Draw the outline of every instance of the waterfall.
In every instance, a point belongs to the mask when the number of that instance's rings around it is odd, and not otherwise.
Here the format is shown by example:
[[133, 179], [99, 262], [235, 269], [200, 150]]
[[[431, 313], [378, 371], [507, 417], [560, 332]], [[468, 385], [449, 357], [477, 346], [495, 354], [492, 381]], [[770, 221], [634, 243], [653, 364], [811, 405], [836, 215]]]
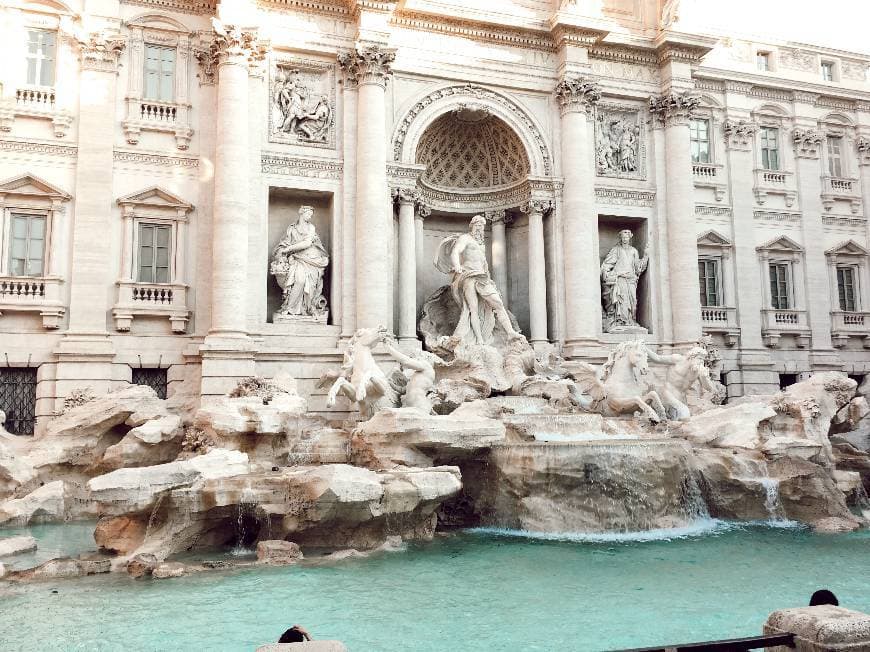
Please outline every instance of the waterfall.
[[855, 506], [863, 517], [869, 521], [870, 521], [870, 498], [861, 482], [855, 491]]
[[[235, 524], [235, 544], [232, 550], [233, 556], [243, 556], [252, 554], [253, 549], [249, 547], [259, 533], [260, 525], [258, 521], [256, 496], [249, 486], [242, 490], [237, 509]], [[256, 523], [256, 528], [250, 527]]]

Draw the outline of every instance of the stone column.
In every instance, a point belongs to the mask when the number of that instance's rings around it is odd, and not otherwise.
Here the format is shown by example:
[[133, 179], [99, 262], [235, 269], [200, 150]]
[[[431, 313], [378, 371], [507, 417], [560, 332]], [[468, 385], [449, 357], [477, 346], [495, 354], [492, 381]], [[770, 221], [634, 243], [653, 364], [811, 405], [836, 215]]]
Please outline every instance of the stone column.
[[673, 92], [657, 98], [650, 98], [649, 107], [657, 125], [664, 129], [666, 171], [665, 182], [668, 229], [668, 269], [674, 342], [678, 345], [686, 345], [697, 341], [701, 335], [701, 313], [698, 271], [697, 231], [694, 213], [694, 188], [692, 175], [690, 141], [688, 123], [691, 113], [699, 104], [698, 98], [685, 92]]
[[[864, 133], [859, 133], [855, 141], [856, 150], [859, 169], [859, 175], [861, 191], [862, 209], [865, 215], [870, 211], [870, 130]], [[870, 287], [866, 287], [861, 291], [863, 301], [862, 310], [866, 311], [870, 310]], [[865, 239], [864, 246], [870, 248], [870, 220], [867, 220], [865, 228]]]
[[392, 322], [390, 293], [392, 272], [390, 253], [392, 236], [392, 219], [384, 204], [389, 196], [386, 171], [387, 149], [385, 92], [395, 53], [378, 45], [358, 43], [354, 51], [339, 54], [338, 61], [346, 76], [358, 85], [355, 218], [356, 248], [356, 324], [358, 328], [385, 326], [390, 328]]
[[501, 295], [504, 305], [508, 308], [508, 279], [507, 258], [506, 225], [512, 218], [508, 216], [505, 210], [487, 211], [484, 215], [491, 225], [491, 248], [492, 276]]
[[420, 198], [420, 193], [417, 189], [397, 188], [393, 193], [399, 208], [398, 261], [399, 308], [398, 313], [398, 337], [401, 342], [416, 341], [416, 278], [417, 252], [415, 242], [415, 207]]
[[[415, 212], [415, 241], [416, 263], [416, 277], [419, 283], [420, 279], [424, 278], [428, 266], [432, 267], [432, 261], [425, 260], [425, 246], [424, 223], [425, 218], [431, 214], [431, 208], [420, 200], [417, 204]], [[415, 314], [419, 313], [423, 303], [427, 297], [422, 294], [416, 296]]]
[[599, 275], [598, 220], [594, 190], [594, 149], [590, 133], [589, 114], [601, 95], [598, 86], [590, 80], [579, 77], [565, 77], [556, 86], [555, 93], [561, 109], [561, 167], [564, 183], [562, 194], [563, 226], [562, 238], [564, 251], [565, 353], [567, 357], [580, 353], [580, 348], [596, 344], [601, 327], [601, 305]]
[[527, 212], [529, 223], [528, 230], [529, 292], [530, 341], [535, 347], [548, 342], [547, 324], [546, 273], [545, 246], [543, 220], [544, 212], [550, 209], [549, 201], [531, 200], [523, 208], [523, 212]]

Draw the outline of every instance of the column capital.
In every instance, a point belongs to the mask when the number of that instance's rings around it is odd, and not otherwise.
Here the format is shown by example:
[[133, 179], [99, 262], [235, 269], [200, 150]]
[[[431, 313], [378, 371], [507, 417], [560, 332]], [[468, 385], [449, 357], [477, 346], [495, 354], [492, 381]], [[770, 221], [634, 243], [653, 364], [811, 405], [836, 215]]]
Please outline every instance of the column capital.
[[737, 150], [751, 150], [754, 136], [758, 132], [758, 127], [755, 123], [740, 119], [727, 118], [722, 126], [727, 148]]
[[504, 210], [496, 210], [492, 211], [487, 211], [483, 214], [487, 221], [493, 224], [501, 223], [507, 225], [513, 221], [513, 217]]
[[818, 158], [820, 154], [820, 147], [823, 140], [822, 134], [814, 129], [797, 127], [792, 130], [792, 139], [795, 149], [795, 153], [798, 158]]
[[432, 208], [421, 200], [417, 202], [416, 207], [415, 218], [421, 220], [431, 215]]
[[203, 83], [214, 83], [216, 69], [222, 65], [233, 65], [248, 66], [255, 70], [260, 66], [269, 48], [269, 42], [258, 38], [258, 29], [254, 27], [243, 27], [232, 25], [225, 25], [216, 19], [212, 18], [213, 31], [202, 47], [195, 48], [194, 55], [199, 62], [203, 73]]
[[78, 46], [82, 69], [117, 73], [120, 56], [126, 46], [126, 38], [117, 34], [110, 34], [104, 30], [99, 32], [92, 32], [86, 36], [75, 38]]
[[650, 96], [649, 101], [649, 110], [658, 126], [664, 126], [687, 125], [690, 118], [700, 103], [700, 98], [690, 91], [682, 92], [673, 91], [661, 96]]
[[400, 205], [413, 205], [418, 203], [421, 198], [421, 193], [419, 189], [415, 188], [409, 188], [397, 187], [392, 189], [391, 193], [394, 200]]
[[525, 214], [531, 214], [536, 213], [543, 214], [548, 212], [553, 209], [554, 206], [552, 201], [548, 200], [532, 199], [523, 204], [519, 209]]
[[359, 85], [364, 84], [376, 84], [385, 88], [388, 80], [392, 75], [392, 64], [396, 56], [395, 49], [385, 48], [378, 44], [357, 43], [354, 50], [350, 51], [340, 52], [337, 56], [338, 63], [345, 76], [346, 82]]
[[576, 111], [590, 112], [592, 108], [601, 98], [600, 86], [593, 80], [583, 77], [569, 77], [565, 76], [556, 86], [554, 92], [559, 103], [563, 114]]
[[857, 152], [859, 161], [859, 165], [864, 166], [870, 165], [870, 135], [859, 135], [855, 141], [855, 145]]

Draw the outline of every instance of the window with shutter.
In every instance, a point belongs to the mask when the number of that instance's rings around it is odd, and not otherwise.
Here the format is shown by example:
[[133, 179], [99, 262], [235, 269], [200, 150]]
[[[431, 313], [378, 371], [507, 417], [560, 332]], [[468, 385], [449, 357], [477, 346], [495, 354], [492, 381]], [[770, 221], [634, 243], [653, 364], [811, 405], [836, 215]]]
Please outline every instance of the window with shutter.
[[770, 278], [771, 300], [772, 308], [779, 310], [791, 309], [789, 279], [789, 265], [786, 263], [774, 263], [769, 265]]
[[148, 283], [170, 283], [169, 262], [171, 235], [171, 226], [140, 223], [139, 228], [138, 255], [138, 281]]
[[175, 48], [171, 48], [149, 45], [145, 45], [144, 72], [144, 98], [157, 101], [170, 102], [174, 101]]
[[54, 32], [39, 30], [28, 30], [26, 63], [27, 67], [26, 76], [26, 83], [33, 86], [50, 87], [55, 84], [56, 36]]
[[853, 267], [837, 267], [837, 277], [838, 293], [840, 310], [849, 312], [853, 312], [857, 310], [856, 294], [855, 287], [855, 275]]
[[827, 139], [827, 150], [829, 174], [833, 177], [843, 177], [842, 152], [842, 138], [838, 136], [829, 136]]
[[10, 239], [10, 273], [14, 276], [43, 276], [45, 250], [45, 235], [46, 219], [44, 215], [13, 214], [12, 219]]

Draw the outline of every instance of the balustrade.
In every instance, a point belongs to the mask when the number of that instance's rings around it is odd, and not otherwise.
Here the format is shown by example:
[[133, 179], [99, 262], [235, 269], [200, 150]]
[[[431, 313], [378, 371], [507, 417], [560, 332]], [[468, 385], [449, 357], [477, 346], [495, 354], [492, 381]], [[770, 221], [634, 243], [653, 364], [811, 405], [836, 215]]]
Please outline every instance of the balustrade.
[[16, 90], [16, 105], [36, 109], [42, 109], [53, 110], [55, 103], [55, 91], [51, 88], [30, 88], [24, 87]]

